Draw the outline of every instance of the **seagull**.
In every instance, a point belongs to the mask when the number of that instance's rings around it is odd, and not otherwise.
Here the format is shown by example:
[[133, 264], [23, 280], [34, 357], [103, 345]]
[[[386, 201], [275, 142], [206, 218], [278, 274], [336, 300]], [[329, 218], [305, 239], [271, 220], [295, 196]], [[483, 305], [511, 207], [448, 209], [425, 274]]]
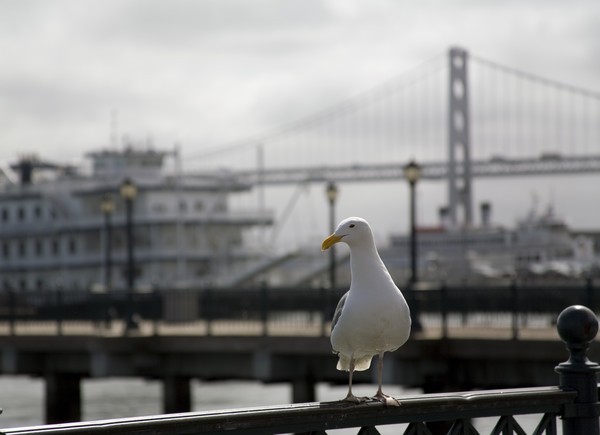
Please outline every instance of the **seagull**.
[[350, 217], [340, 222], [334, 232], [322, 242], [321, 250], [325, 251], [338, 242], [345, 242], [350, 248], [351, 282], [349, 291], [342, 296], [335, 311], [331, 328], [331, 342], [333, 350], [339, 357], [336, 369], [349, 372], [349, 383], [348, 394], [343, 400], [355, 403], [363, 402], [368, 399], [355, 397], [352, 392], [352, 382], [353, 372], [367, 370], [370, 366], [373, 356], [378, 355], [378, 389], [373, 399], [395, 407], [400, 403], [382, 392], [382, 382], [383, 358], [385, 352], [395, 351], [409, 339], [411, 325], [410, 310], [403, 295], [393, 281], [378, 253], [370, 226], [366, 220], [358, 217]]

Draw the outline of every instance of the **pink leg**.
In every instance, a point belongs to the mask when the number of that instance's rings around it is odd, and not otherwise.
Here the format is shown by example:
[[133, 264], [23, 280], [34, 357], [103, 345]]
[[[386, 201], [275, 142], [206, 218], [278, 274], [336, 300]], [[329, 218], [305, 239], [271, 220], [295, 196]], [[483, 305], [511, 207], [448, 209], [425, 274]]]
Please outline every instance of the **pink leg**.
[[355, 368], [355, 364], [353, 359], [351, 359], [349, 369], [349, 384], [348, 393], [346, 397], [342, 400], [360, 404], [361, 400], [352, 394], [352, 383], [353, 373]]
[[383, 393], [382, 390], [382, 382], [383, 360], [383, 352], [380, 352], [378, 356], [378, 362], [377, 366], [378, 374], [377, 372], [378, 382], [378, 389], [374, 398], [374, 399], [379, 401], [383, 403], [387, 406], [399, 406], [400, 402], [396, 399]]

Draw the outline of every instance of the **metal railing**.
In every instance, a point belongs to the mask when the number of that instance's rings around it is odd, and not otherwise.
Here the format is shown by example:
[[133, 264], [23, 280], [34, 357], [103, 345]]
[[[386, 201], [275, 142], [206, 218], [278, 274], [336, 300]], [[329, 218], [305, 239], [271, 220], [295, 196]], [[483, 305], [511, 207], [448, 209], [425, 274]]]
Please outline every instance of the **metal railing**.
[[511, 433], [519, 433], [514, 415], [523, 414], [542, 414], [535, 433], [557, 434], [557, 420], [565, 406], [573, 403], [577, 394], [573, 391], [563, 391], [557, 388], [526, 389], [402, 397], [400, 407], [386, 407], [378, 402], [356, 405], [340, 402], [310, 403], [227, 411], [214, 411], [99, 421], [48, 426], [44, 427], [7, 429], [2, 432], [7, 435], [42, 434], [120, 434], [153, 435], [230, 433], [235, 434], [265, 434], [298, 433], [322, 434], [329, 430], [356, 427], [362, 430], [361, 434], [375, 434], [375, 426], [395, 424], [405, 424], [398, 433], [411, 434], [426, 434], [436, 430], [436, 425], [442, 426], [441, 422], [447, 422], [447, 431], [452, 434], [473, 433], [472, 418], [499, 416], [495, 433], [506, 433], [504, 427], [515, 427]]
[[381, 425], [404, 424], [400, 429], [404, 435], [431, 434], [478, 434], [471, 419], [482, 417], [498, 417], [491, 434], [526, 434], [514, 417], [518, 415], [535, 414], [542, 415], [532, 434], [558, 434], [558, 417], [562, 420], [562, 434], [567, 435], [600, 435], [600, 429], [597, 375], [600, 366], [587, 358], [587, 349], [598, 333], [598, 320], [592, 311], [582, 306], [572, 306], [562, 311], [557, 321], [557, 329], [569, 352], [569, 359], [556, 367], [559, 377], [559, 387], [554, 387], [484, 391], [461, 393], [424, 395], [399, 398], [400, 407], [387, 407], [380, 402], [370, 401], [357, 405], [344, 402], [311, 403], [236, 410], [212, 411], [52, 425], [27, 428], [3, 429], [5, 435], [33, 434], [98, 434], [105, 435], [126, 434], [149, 435], [232, 433], [249, 435], [256, 434], [306, 433], [316, 435], [326, 434], [330, 430], [344, 428], [360, 428], [357, 434], [378, 434], [376, 427]]
[[[300, 335], [327, 335], [334, 308], [345, 289], [334, 290], [307, 288], [260, 288], [245, 289], [155, 290], [151, 292], [134, 293], [130, 299], [125, 291], [98, 293], [70, 290], [36, 291], [0, 291], [0, 334], [18, 335], [27, 331], [29, 326], [50, 327], [58, 334], [67, 334], [70, 326], [74, 332], [91, 334], [124, 331], [119, 325], [131, 311], [138, 322], [143, 322], [146, 327], [139, 329], [140, 333], [154, 334], [187, 327], [187, 332], [200, 335], [243, 334], [266, 335], [274, 331], [279, 334], [288, 330]], [[552, 329], [556, 313], [566, 306], [577, 304], [585, 305], [596, 311], [600, 310], [600, 288], [588, 281], [582, 285], [540, 286], [523, 286], [515, 283], [503, 286], [438, 286], [405, 293], [414, 319], [419, 318], [425, 327], [433, 326], [439, 330], [442, 337], [447, 336], [451, 327], [502, 327], [514, 338], [518, 338], [521, 330], [528, 327], [535, 320], [540, 328]]]

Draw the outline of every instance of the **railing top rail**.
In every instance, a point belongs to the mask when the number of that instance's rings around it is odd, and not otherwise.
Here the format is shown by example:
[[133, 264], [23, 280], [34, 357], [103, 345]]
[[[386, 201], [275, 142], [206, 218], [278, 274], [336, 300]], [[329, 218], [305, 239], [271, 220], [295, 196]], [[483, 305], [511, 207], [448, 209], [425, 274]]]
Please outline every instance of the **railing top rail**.
[[140, 435], [205, 434], [219, 432], [242, 434], [275, 434], [279, 433], [321, 431], [343, 428], [434, 421], [452, 421], [470, 418], [510, 415], [548, 413], [560, 415], [567, 404], [573, 403], [577, 395], [576, 391], [565, 391], [555, 387], [530, 388], [410, 396], [400, 397], [400, 407], [387, 407], [379, 402], [369, 402], [358, 405], [341, 402], [308, 403], [240, 409], [173, 414], [19, 428], [3, 429], [2, 433], [7, 435], [62, 434], [133, 434]]

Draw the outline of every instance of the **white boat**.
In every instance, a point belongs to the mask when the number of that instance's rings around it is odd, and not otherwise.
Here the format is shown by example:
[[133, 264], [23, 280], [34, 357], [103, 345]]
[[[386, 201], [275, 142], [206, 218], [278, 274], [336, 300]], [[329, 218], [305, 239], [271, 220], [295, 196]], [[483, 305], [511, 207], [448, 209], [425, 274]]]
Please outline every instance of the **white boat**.
[[[5, 289], [78, 289], [117, 290], [127, 288], [127, 270], [128, 259], [125, 202], [119, 192], [123, 181], [129, 177], [137, 188], [137, 194], [132, 203], [133, 251], [136, 290], [183, 286], [220, 285], [223, 278], [247, 269], [260, 260], [259, 255], [245, 247], [244, 234], [251, 229], [273, 224], [273, 213], [263, 210], [235, 211], [230, 208], [230, 196], [251, 190], [251, 186], [239, 183], [225, 172], [191, 176], [165, 170], [165, 159], [176, 154], [128, 146], [121, 150], [101, 150], [87, 155], [91, 160], [91, 170], [45, 162], [30, 156], [23, 158], [9, 170], [5, 167], [0, 173], [0, 285]], [[101, 211], [102, 198], [111, 198], [115, 210], [107, 217]], [[107, 236], [110, 230], [110, 245]]]
[[[589, 276], [596, 268], [597, 260], [594, 250], [594, 239], [587, 235], [573, 233], [562, 219], [555, 214], [553, 208], [549, 207], [544, 213], [539, 213], [533, 208], [524, 219], [520, 220], [514, 229], [491, 225], [489, 218], [489, 205], [482, 206], [482, 226], [475, 228], [451, 228], [444, 224], [444, 219], [439, 227], [419, 228], [417, 232], [419, 265], [422, 277], [434, 280], [462, 280], [477, 277], [488, 279], [550, 277], [578, 278]], [[391, 236], [391, 246], [387, 254], [393, 257], [408, 253], [409, 237], [403, 236]]]

